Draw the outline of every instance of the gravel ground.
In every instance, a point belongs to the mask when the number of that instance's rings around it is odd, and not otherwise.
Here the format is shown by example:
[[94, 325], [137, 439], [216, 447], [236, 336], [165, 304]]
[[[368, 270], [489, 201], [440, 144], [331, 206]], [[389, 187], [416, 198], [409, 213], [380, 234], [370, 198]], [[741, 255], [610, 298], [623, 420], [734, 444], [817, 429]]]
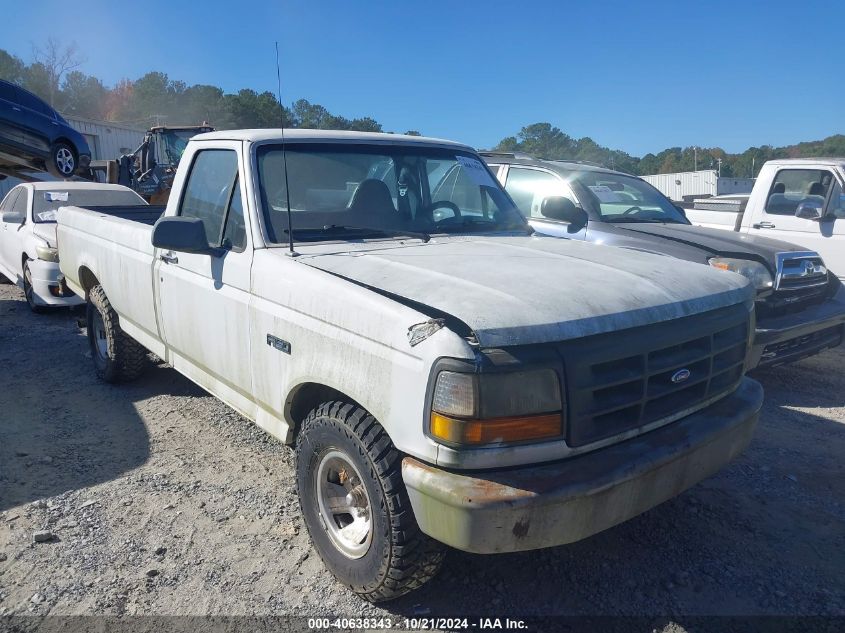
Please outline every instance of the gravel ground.
[[611, 530], [570, 546], [521, 554], [489, 556], [450, 552], [442, 573], [422, 590], [389, 604], [372, 606], [333, 581], [310, 546], [295, 497], [291, 451], [165, 365], [153, 368], [134, 384], [116, 387], [96, 381], [84, 337], [67, 311], [44, 315], [31, 315], [17, 287], [0, 285], [0, 608], [0, 614], [80, 614], [395, 616], [468, 614], [522, 617], [551, 614], [669, 616], [680, 623], [694, 615], [845, 615], [845, 379], [842, 374], [845, 351], [834, 350], [812, 359], [757, 375], [768, 395], [756, 437], [745, 454], [726, 469], [677, 498]]

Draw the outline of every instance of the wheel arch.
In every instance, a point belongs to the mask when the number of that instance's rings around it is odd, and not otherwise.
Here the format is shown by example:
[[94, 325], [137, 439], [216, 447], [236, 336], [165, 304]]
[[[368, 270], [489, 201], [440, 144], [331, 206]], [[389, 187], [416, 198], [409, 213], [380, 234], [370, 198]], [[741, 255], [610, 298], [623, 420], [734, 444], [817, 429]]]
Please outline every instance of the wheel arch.
[[78, 275], [78, 283], [85, 293], [85, 299], [88, 301], [90, 290], [100, 283], [96, 276], [91, 269], [84, 265], [79, 268]]
[[291, 390], [286, 399], [284, 410], [284, 416], [290, 427], [291, 431], [289, 435], [290, 442], [294, 442], [303, 421], [310, 411], [322, 403], [333, 400], [342, 400], [360, 407], [366, 410], [367, 408], [357, 400], [338, 389], [319, 382], [304, 382], [299, 384]]
[[52, 140], [52, 145], [55, 145], [57, 143], [63, 143], [69, 146], [74, 153], [78, 163], [79, 157], [79, 151], [75, 142], [65, 136], [60, 136]]

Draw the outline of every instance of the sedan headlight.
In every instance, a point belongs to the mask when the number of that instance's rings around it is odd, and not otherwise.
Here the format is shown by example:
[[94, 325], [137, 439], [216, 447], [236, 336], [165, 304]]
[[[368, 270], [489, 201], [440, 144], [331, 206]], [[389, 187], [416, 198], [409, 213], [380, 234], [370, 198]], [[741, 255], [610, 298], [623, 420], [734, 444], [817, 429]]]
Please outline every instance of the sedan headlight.
[[53, 262], [59, 262], [59, 258], [58, 249], [44, 246], [36, 246], [36, 250], [37, 258], [44, 261]]
[[470, 374], [442, 370], [438, 375], [432, 398], [430, 422], [430, 433], [432, 437], [447, 444], [462, 446], [473, 445], [505, 444], [553, 439], [562, 436], [562, 405], [559, 380], [556, 372], [550, 369], [484, 374]]
[[767, 268], [762, 264], [753, 260], [734, 258], [715, 257], [708, 260], [711, 267], [738, 273], [749, 279], [758, 291], [767, 290], [773, 288], [773, 279], [771, 274]]

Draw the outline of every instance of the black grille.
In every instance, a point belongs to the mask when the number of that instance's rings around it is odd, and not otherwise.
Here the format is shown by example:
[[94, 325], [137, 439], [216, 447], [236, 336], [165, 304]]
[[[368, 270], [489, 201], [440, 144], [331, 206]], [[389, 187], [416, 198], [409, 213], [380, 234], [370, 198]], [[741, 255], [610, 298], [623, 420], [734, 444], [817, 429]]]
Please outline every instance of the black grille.
[[[637, 427], [667, 418], [734, 389], [742, 378], [749, 337], [749, 313], [745, 306], [738, 305], [693, 316], [569, 342], [562, 344], [568, 390], [567, 441], [571, 446], [579, 446], [603, 439]], [[690, 373], [685, 379], [683, 369]]]
[[761, 366], [772, 364], [779, 361], [783, 362], [799, 358], [805, 355], [824, 349], [838, 346], [842, 341], [842, 325], [837, 325], [832, 327], [774, 344], [767, 345], [763, 350], [760, 363]]

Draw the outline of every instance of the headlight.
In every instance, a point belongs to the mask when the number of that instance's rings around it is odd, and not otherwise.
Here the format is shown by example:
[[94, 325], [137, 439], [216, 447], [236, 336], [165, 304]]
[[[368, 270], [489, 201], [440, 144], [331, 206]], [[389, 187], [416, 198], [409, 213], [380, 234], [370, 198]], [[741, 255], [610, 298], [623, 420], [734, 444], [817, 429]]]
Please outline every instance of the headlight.
[[43, 246], [36, 246], [36, 253], [38, 259], [50, 262], [59, 262], [59, 257], [57, 249]]
[[773, 279], [768, 269], [762, 264], [758, 262], [745, 259], [716, 257], [708, 260], [710, 266], [720, 269], [738, 273], [749, 279], [758, 291], [771, 289], [773, 286]]
[[469, 374], [443, 370], [438, 375], [433, 394], [430, 421], [430, 433], [436, 439], [453, 445], [485, 445], [544, 440], [560, 437], [562, 433], [562, 407], [559, 381], [556, 372], [550, 369], [483, 374]]

